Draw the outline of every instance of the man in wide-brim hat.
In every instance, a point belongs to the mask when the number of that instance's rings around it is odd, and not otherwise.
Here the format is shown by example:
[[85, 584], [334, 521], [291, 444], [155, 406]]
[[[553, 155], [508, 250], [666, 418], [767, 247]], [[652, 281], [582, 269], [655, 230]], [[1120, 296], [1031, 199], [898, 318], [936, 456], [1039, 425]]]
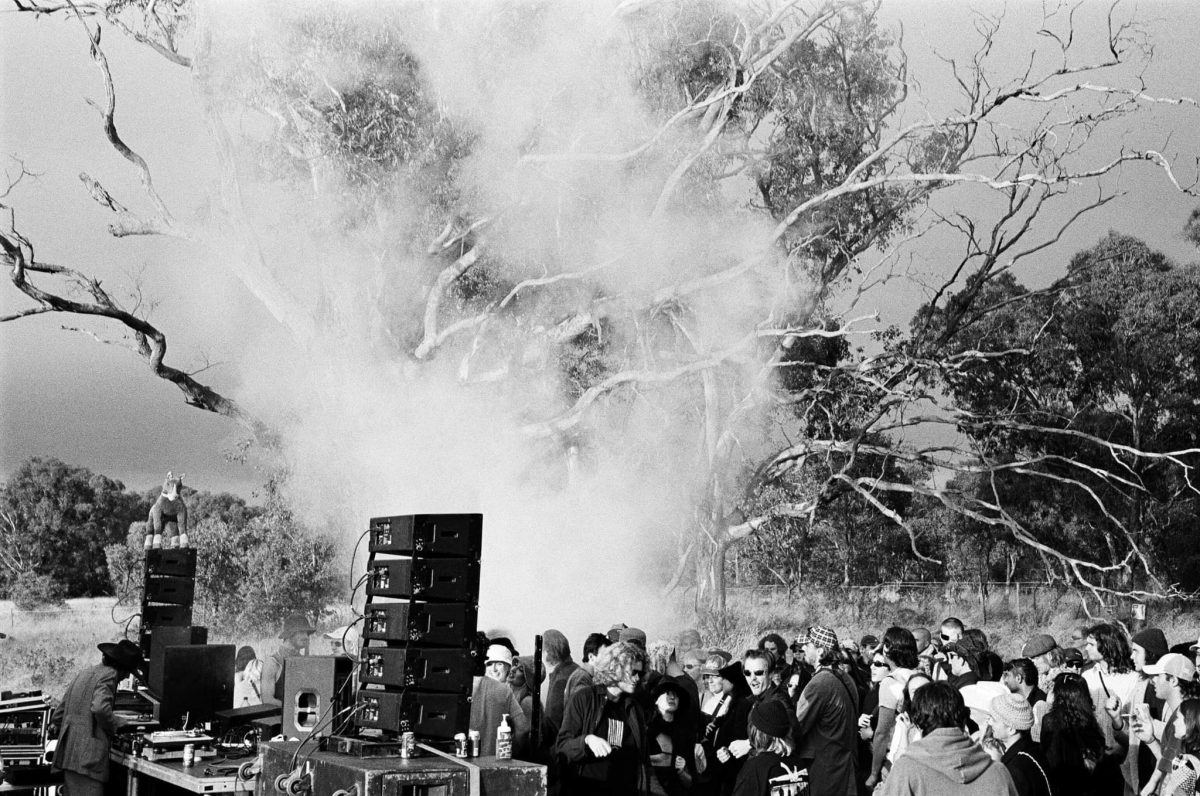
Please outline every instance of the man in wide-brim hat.
[[283, 700], [284, 672], [285, 662], [290, 657], [306, 654], [309, 647], [309, 637], [317, 631], [315, 627], [303, 613], [291, 613], [284, 620], [278, 637], [283, 641], [279, 648], [265, 659], [263, 663], [261, 686], [261, 695], [263, 704], [282, 705]]
[[109, 776], [109, 753], [112, 736], [116, 730], [113, 705], [118, 684], [129, 675], [145, 677], [146, 662], [138, 646], [125, 638], [116, 643], [103, 643], [97, 646], [103, 657], [100, 663], [81, 672], [73, 679], [57, 708], [52, 712], [51, 725], [58, 727], [58, 744], [52, 765], [54, 769], [62, 771], [71, 796], [101, 796]]

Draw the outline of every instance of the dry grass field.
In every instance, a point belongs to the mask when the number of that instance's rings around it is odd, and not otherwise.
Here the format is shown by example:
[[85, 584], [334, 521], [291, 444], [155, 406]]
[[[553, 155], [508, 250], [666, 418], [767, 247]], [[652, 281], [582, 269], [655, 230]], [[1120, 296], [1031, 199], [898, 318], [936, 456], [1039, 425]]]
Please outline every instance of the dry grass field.
[[[727, 617], [698, 617], [681, 607], [676, 612], [671, 627], [700, 626], [707, 644], [736, 652], [756, 645], [759, 638], [769, 632], [781, 633], [789, 642], [811, 624], [824, 624], [856, 639], [867, 633], [881, 634], [890, 625], [936, 627], [945, 616], [956, 615], [968, 625], [986, 629], [992, 646], [1004, 659], [1017, 655], [1024, 641], [1033, 634], [1046, 631], [1061, 640], [1068, 638], [1073, 627], [1105, 620], [1103, 616], [1088, 617], [1075, 595], [1029, 590], [1016, 598], [1012, 590], [996, 592], [981, 600], [975, 591], [940, 588], [906, 589], [884, 587], [873, 589], [781, 591], [748, 589], [731, 591]], [[18, 691], [37, 689], [54, 696], [61, 695], [75, 671], [98, 661], [97, 644], [122, 638], [124, 623], [134, 610], [115, 604], [114, 598], [71, 600], [67, 611], [19, 612], [8, 602], [0, 601], [0, 631], [9, 635], [0, 642], [0, 689]], [[1171, 644], [1196, 639], [1200, 631], [1200, 611], [1193, 606], [1150, 607], [1149, 624], [1162, 628]], [[277, 639], [259, 634], [210, 633], [210, 643], [251, 644], [262, 658], [274, 649]], [[322, 623], [322, 631], [352, 621], [349, 608], [341, 608]], [[329, 653], [329, 642], [318, 634], [312, 641], [313, 654]]]
[[[123, 605], [115, 607], [115, 597], [69, 600], [67, 609], [58, 611], [23, 612], [15, 609], [10, 601], [0, 601], [0, 631], [9, 637], [0, 640], [0, 690], [11, 691], [39, 690], [56, 697], [61, 696], [75, 672], [100, 661], [97, 644], [122, 639], [126, 620], [137, 610]], [[274, 650], [279, 640], [255, 634], [210, 633], [209, 643], [242, 645], [250, 644], [262, 658]], [[329, 642], [319, 635], [313, 637], [312, 652], [317, 655], [329, 652]], [[350, 618], [334, 615], [344, 623]]]

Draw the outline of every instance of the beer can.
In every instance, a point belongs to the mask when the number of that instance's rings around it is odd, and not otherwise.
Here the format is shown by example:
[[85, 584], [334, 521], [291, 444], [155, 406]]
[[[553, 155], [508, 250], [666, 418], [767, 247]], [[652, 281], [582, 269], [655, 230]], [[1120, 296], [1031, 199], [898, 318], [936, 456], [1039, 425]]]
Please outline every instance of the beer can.
[[461, 732], [454, 735], [455, 747], [455, 756], [458, 758], [468, 758], [467, 735]]
[[481, 736], [479, 730], [470, 730], [468, 734], [469, 752], [469, 757], [479, 757], [481, 752]]
[[183, 763], [184, 767], [191, 767], [195, 765], [195, 744], [185, 744], [183, 748]]
[[404, 731], [401, 736], [400, 758], [412, 758], [415, 754], [415, 734], [410, 731]]

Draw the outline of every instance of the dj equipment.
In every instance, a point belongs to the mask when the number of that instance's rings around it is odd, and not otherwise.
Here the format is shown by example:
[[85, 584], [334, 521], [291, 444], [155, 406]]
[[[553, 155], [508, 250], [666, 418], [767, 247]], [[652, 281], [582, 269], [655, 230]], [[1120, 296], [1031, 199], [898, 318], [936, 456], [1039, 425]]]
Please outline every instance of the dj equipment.
[[354, 724], [361, 729], [379, 729], [391, 735], [412, 730], [421, 740], [448, 740], [467, 729], [470, 696], [475, 665], [472, 649], [477, 623], [480, 557], [482, 550], [482, 514], [430, 514], [371, 518], [369, 522], [369, 555], [365, 579], [367, 596], [358, 671], [360, 686], [354, 706]]
[[344, 656], [293, 656], [286, 659], [284, 670], [284, 690], [282, 720], [282, 734], [288, 737], [303, 738], [315, 732], [329, 736], [346, 722], [347, 706], [353, 704], [353, 694], [350, 682], [353, 671], [353, 660]]

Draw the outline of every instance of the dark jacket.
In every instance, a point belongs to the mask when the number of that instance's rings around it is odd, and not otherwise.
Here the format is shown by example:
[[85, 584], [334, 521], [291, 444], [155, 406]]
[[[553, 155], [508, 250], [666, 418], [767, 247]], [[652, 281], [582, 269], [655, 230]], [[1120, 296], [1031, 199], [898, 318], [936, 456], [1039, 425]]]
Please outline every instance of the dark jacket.
[[[603, 738], [607, 735], [606, 728], [602, 727], [604, 708], [608, 697], [607, 686], [594, 686], [576, 691], [567, 702], [560, 731], [558, 735], [555, 750], [564, 762], [562, 769], [563, 793], [572, 793], [572, 783], [577, 779], [581, 764], [595, 760], [585, 742], [585, 737], [590, 734], [597, 735]], [[631, 695], [622, 695], [619, 702], [624, 712], [625, 724], [633, 734], [633, 740], [637, 758], [638, 793], [648, 793], [650, 788], [650, 773], [647, 747], [645, 715], [638, 700]]]
[[794, 757], [811, 761], [809, 769], [810, 782], [807, 796], [845, 796], [856, 792], [855, 779], [857, 744], [858, 694], [854, 682], [844, 673], [827, 668], [819, 670], [805, 688], [797, 702], [796, 710], [798, 746]]
[[107, 782], [109, 777], [109, 754], [112, 736], [115, 732], [113, 704], [121, 673], [109, 666], [100, 664], [80, 672], [70, 683], [60, 704], [52, 713], [51, 724], [59, 727], [58, 738], [59, 742], [52, 766], [54, 770], [70, 771], [101, 782]]
[[1004, 764], [1013, 780], [1014, 785], [1019, 796], [1051, 796], [1046, 764], [1042, 756], [1040, 748], [1026, 734], [1006, 750], [1000, 761]]

